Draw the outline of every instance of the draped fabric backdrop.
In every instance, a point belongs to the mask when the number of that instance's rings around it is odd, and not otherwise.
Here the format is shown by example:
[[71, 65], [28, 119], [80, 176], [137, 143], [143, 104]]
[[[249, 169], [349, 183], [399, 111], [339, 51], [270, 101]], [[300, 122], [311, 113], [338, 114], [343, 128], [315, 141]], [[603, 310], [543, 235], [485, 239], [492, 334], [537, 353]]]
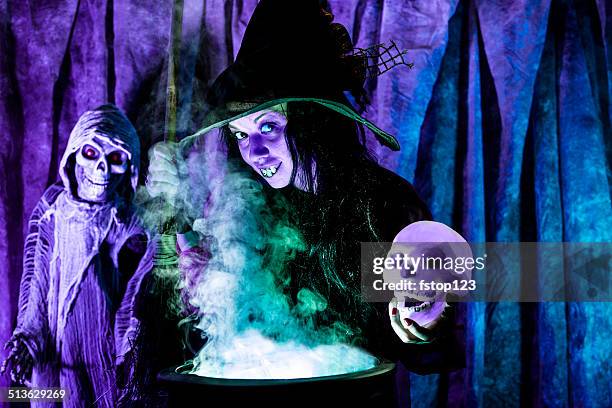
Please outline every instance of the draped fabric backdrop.
[[[358, 47], [394, 40], [414, 64], [412, 71], [402, 66], [368, 82], [372, 103], [365, 115], [399, 138], [403, 150], [394, 154], [369, 139], [369, 145], [383, 164], [413, 182], [437, 219], [453, 227], [471, 241], [558, 241], [581, 242], [612, 241], [611, 170], [612, 4], [604, 0], [331, 0], [336, 19], [347, 27]], [[162, 136], [172, 0], [0, 0], [0, 233], [0, 341], [6, 342], [14, 325], [20, 277], [23, 240], [29, 214], [45, 188], [57, 179], [58, 163], [76, 119], [84, 111], [110, 100], [125, 110], [137, 126], [145, 148]], [[467, 352], [467, 368], [449, 375], [409, 376], [412, 406], [495, 406], [612, 407], [612, 318], [612, 306], [602, 303], [476, 303], [461, 306]], [[178, 83], [178, 135], [189, 132], [203, 90], [234, 57], [256, 0], [184, 0]]]

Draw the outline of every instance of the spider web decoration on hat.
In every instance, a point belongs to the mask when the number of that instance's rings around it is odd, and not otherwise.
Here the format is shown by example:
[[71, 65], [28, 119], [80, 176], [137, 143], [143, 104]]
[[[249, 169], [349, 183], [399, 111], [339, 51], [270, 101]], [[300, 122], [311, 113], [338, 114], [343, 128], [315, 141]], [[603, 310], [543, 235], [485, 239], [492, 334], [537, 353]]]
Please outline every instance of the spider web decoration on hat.
[[364, 62], [366, 70], [370, 73], [370, 77], [376, 77], [381, 75], [395, 67], [400, 65], [404, 65], [411, 69], [414, 67], [414, 63], [409, 63], [405, 61], [404, 56], [409, 52], [406, 50], [400, 51], [395, 42], [392, 39], [387, 47], [383, 42], [367, 48], [355, 48], [354, 55], [361, 57]]

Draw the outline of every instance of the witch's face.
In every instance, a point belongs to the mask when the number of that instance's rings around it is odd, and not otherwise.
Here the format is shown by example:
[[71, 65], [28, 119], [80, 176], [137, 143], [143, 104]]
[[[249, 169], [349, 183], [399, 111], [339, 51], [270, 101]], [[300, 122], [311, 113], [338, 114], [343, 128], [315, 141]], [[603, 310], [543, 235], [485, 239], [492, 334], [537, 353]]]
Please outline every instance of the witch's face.
[[229, 127], [231, 133], [236, 140], [243, 160], [267, 181], [270, 186], [276, 189], [286, 187], [290, 183], [294, 165], [286, 137], [287, 118], [280, 104], [269, 109], [262, 110], [230, 122]]

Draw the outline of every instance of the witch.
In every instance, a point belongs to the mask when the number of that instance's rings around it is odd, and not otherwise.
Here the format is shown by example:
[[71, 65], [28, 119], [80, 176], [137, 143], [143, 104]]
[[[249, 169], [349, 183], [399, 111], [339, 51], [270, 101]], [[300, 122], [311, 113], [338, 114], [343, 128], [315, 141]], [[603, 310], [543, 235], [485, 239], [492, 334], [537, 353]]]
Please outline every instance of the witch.
[[[452, 307], [445, 304], [424, 327], [409, 319], [400, 321], [396, 303], [381, 306], [364, 302], [360, 292], [360, 242], [391, 242], [403, 228], [414, 222], [432, 219], [431, 213], [409, 182], [377, 164], [365, 146], [365, 127], [373, 132], [379, 142], [393, 150], [400, 149], [397, 140], [357, 113], [355, 106], [367, 102], [364, 84], [368, 62], [365, 55], [354, 52], [346, 29], [333, 21], [333, 14], [317, 0], [262, 0], [258, 4], [248, 25], [236, 60], [214, 81], [205, 98], [207, 110], [201, 122], [201, 129], [178, 146], [167, 143], [158, 144], [152, 148], [147, 188], [151, 194], [173, 200], [180, 183], [175, 158], [196, 147], [198, 138], [218, 128], [227, 149], [228, 160], [233, 161], [253, 178], [261, 182], [269, 199], [286, 199], [297, 211], [297, 222], [309, 248], [291, 264], [291, 279], [294, 295], [306, 287], [328, 299], [328, 305], [317, 318], [320, 325], [341, 321], [353, 330], [348, 340], [382, 356], [401, 360], [409, 369], [421, 373], [452, 369], [462, 365], [462, 354], [451, 343]], [[179, 247], [185, 253], [199, 241], [191, 232], [179, 236]]]
[[[58, 170], [62, 180], [47, 189], [32, 213], [24, 253], [24, 269], [21, 282], [17, 326], [8, 344], [10, 351], [1, 371], [8, 369], [14, 382], [42, 388], [60, 387], [66, 391], [64, 406], [84, 406], [115, 407], [118, 400], [118, 375], [122, 370], [125, 358], [131, 355], [133, 341], [139, 325], [134, 308], [144, 279], [152, 267], [154, 246], [135, 215], [132, 202], [138, 180], [140, 157], [140, 142], [135, 130], [127, 117], [115, 105], [103, 105], [82, 115], [72, 131]], [[46, 405], [41, 402], [32, 402], [33, 406]]]

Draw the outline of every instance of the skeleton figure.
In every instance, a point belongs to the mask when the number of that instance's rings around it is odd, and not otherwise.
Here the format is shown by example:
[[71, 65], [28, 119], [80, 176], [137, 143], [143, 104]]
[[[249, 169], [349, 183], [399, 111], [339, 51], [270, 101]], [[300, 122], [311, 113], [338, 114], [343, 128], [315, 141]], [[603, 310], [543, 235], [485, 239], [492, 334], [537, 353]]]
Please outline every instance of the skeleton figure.
[[104, 105], [82, 114], [72, 132], [60, 165], [61, 182], [48, 188], [34, 210], [29, 225], [24, 254], [24, 268], [21, 284], [17, 326], [7, 346], [12, 348], [1, 370], [9, 369], [13, 381], [37, 387], [62, 387], [68, 391], [64, 406], [116, 406], [118, 396], [116, 373], [129, 351], [139, 323], [135, 315], [134, 307], [143, 279], [151, 268], [154, 249], [132, 210], [131, 201], [138, 179], [140, 146], [136, 131], [125, 115], [115, 105]]

